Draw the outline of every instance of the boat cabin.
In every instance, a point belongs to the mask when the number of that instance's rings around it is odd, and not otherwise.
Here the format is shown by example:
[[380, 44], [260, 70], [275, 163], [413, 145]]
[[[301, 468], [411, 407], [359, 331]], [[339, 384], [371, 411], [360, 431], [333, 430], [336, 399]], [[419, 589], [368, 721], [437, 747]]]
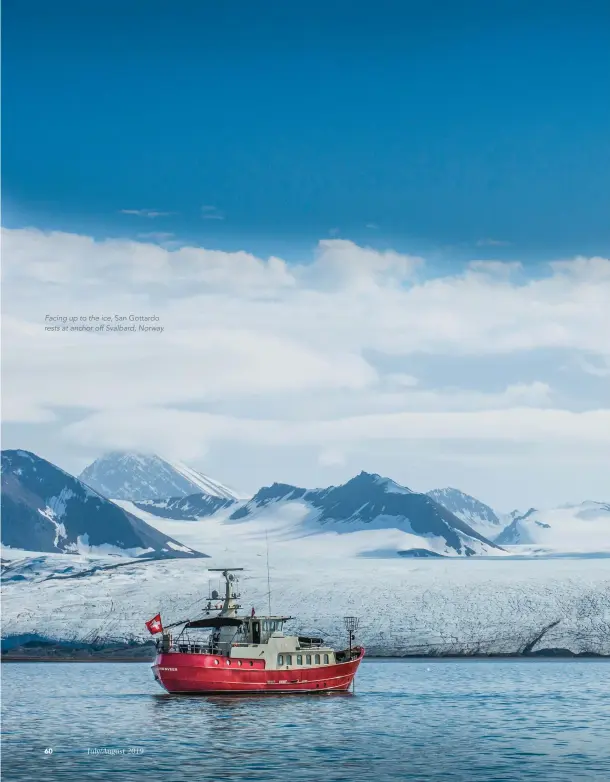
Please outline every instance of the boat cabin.
[[[284, 623], [293, 617], [286, 616], [254, 616], [245, 617], [229, 616], [216, 616], [185, 622], [180, 633], [174, 638], [168, 634], [164, 641], [168, 651], [170, 645], [177, 651], [187, 652], [195, 650], [199, 653], [221, 654], [229, 655], [233, 646], [246, 646], [267, 644], [273, 636], [283, 637]], [[206, 638], [190, 633], [189, 630], [208, 630], [210, 635]]]
[[280, 616], [272, 616], [258, 617], [257, 615], [245, 618], [241, 630], [241, 634], [245, 642], [254, 644], [267, 643], [270, 637], [275, 633], [283, 633], [284, 623], [292, 617]]
[[[283, 631], [285, 622], [292, 618], [287, 616], [255, 616], [244, 617], [217, 616], [186, 622], [178, 635], [174, 637], [165, 632], [161, 645], [161, 651], [168, 652], [207, 654], [239, 660], [263, 659], [267, 668], [294, 668], [334, 664], [338, 655], [330, 648], [326, 646], [322, 638], [307, 636], [285, 636]], [[204, 638], [191, 630], [207, 630], [210, 634]]]

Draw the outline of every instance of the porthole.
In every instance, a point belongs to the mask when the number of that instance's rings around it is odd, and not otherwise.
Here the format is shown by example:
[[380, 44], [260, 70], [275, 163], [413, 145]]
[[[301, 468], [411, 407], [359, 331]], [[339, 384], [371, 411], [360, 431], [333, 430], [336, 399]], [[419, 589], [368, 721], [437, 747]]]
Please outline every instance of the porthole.
[[238, 666], [242, 666], [242, 661], [239, 661], [237, 662]]
[[219, 660], [217, 659], [215, 659], [214, 662], [215, 665], [218, 665], [219, 664]]
[[228, 658], [226, 661], [227, 666], [230, 666], [231, 664], [231, 662]]

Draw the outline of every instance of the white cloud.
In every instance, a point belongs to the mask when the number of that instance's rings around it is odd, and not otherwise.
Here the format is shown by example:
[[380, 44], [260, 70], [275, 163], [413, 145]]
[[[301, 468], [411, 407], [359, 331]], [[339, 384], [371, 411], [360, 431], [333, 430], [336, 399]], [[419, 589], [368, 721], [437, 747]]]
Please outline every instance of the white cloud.
[[224, 214], [220, 211], [213, 205], [203, 205], [202, 208], [202, 215], [203, 219], [212, 220], [224, 220], [225, 218]]
[[141, 239], [161, 242], [165, 242], [173, 238], [176, 234], [169, 232], [146, 232], [137, 234], [137, 237]]
[[388, 373], [385, 377], [386, 384], [389, 386], [393, 386], [399, 388], [412, 387], [417, 385], [419, 381], [416, 377], [403, 373]]
[[476, 245], [479, 246], [506, 246], [510, 245], [510, 242], [504, 240], [500, 240], [491, 238], [485, 238], [477, 240]]
[[610, 444], [610, 410], [599, 410], [577, 413], [564, 410], [513, 407], [509, 409], [465, 412], [413, 412], [363, 415], [329, 420], [307, 421], [258, 420], [180, 410], [142, 408], [96, 413], [84, 421], [69, 425], [65, 431], [65, 436], [84, 445], [113, 446], [116, 442], [115, 432], [120, 432], [121, 443], [146, 440], [147, 444], [163, 442], [165, 448], [176, 448], [176, 440], [184, 437], [208, 446], [218, 441], [280, 446], [323, 445], [327, 465], [329, 454], [338, 455], [346, 445], [398, 440], [403, 441], [433, 440], [440, 441], [487, 441], [560, 444], [567, 447], [572, 443]]
[[174, 213], [166, 211], [162, 211], [153, 209], [123, 209], [119, 210], [121, 214], [143, 217], [150, 218], [155, 218], [164, 216], [168, 216], [174, 214]]
[[[79, 292], [87, 288], [85, 303], [93, 296], [93, 288], [104, 301], [112, 301], [113, 296], [133, 296], [143, 283], [153, 286], [171, 303], [173, 295], [180, 285], [195, 286], [197, 294], [208, 295], [210, 287], [229, 293], [236, 289], [244, 291], [270, 289], [295, 284], [285, 262], [273, 257], [265, 261], [245, 252], [228, 253], [187, 246], [174, 249], [143, 242], [111, 239], [96, 241], [89, 237], [59, 232], [45, 232], [34, 229], [2, 230], [3, 268], [6, 280], [21, 284], [54, 283], [61, 287], [53, 296], [62, 295], [66, 301], [78, 304], [83, 298]], [[166, 286], [173, 286], [174, 291], [168, 291]]]
[[302, 280], [309, 285], [335, 288], [351, 294], [355, 291], [374, 292], [380, 285], [388, 289], [412, 278], [415, 271], [424, 261], [418, 257], [400, 254], [393, 251], [378, 251], [372, 248], [361, 247], [348, 240], [337, 239], [319, 241], [314, 265], [300, 268]]
[[[376, 379], [376, 373], [360, 356], [351, 354], [320, 354], [306, 346], [280, 336], [261, 332], [254, 334], [244, 329], [184, 328], [173, 329], [165, 335], [135, 334], [104, 335], [78, 334], [41, 334], [42, 324], [37, 333], [20, 344], [31, 344], [28, 362], [22, 362], [21, 351], [9, 347], [5, 356], [5, 397], [31, 398], [31, 405], [54, 406], [78, 406], [94, 409], [122, 409], [140, 405], [166, 405], [216, 401], [232, 397], [236, 400], [260, 394], [331, 388], [362, 388]], [[58, 382], [42, 383], [44, 377], [56, 377]]]
[[54, 412], [40, 405], [34, 400], [23, 395], [13, 393], [6, 396], [3, 401], [2, 410], [2, 419], [5, 423], [14, 421], [28, 424], [54, 421], [58, 418]]
[[345, 453], [341, 450], [337, 448], [326, 448], [320, 452], [318, 459], [318, 463], [322, 466], [328, 467], [341, 466], [345, 464]]
[[[605, 283], [610, 282], [610, 263], [609, 259], [597, 256], [595, 257], [584, 257], [580, 256], [574, 259], [570, 260], [553, 261], [549, 263], [549, 268], [555, 273], [571, 280], [594, 282], [598, 281]], [[605, 296], [607, 289], [601, 288], [600, 294], [606, 302]]]
[[581, 369], [586, 373], [601, 378], [610, 377], [610, 355], [600, 358], [598, 363], [589, 362], [585, 357], [579, 357], [579, 364]]
[[455, 386], [450, 386], [440, 389], [415, 389], [406, 385], [401, 386], [397, 385], [393, 375], [383, 377], [384, 385], [380, 384], [367, 395], [366, 407], [370, 411], [407, 411], [418, 410], [424, 412], [495, 410], [502, 410], [518, 407], [527, 407], [544, 408], [551, 407], [553, 403], [553, 392], [549, 385], [540, 381], [529, 383], [516, 383], [508, 386], [500, 392], [485, 392], [470, 388], [466, 389]]
[[483, 274], [494, 275], [506, 279], [510, 277], [516, 272], [523, 270], [523, 265], [519, 262], [515, 261], [511, 262], [505, 262], [494, 260], [477, 260], [469, 263], [468, 268], [473, 272]]

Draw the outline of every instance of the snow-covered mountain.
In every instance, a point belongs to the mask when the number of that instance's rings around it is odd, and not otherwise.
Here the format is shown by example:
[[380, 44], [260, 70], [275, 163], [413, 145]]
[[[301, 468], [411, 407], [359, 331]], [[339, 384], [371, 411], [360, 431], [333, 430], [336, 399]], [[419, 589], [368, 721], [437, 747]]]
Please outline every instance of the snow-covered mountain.
[[525, 513], [515, 517], [494, 540], [499, 545], [526, 547], [540, 548], [546, 551], [570, 553], [590, 553], [610, 552], [610, 503], [588, 501], [577, 505], [568, 505], [553, 509], [539, 510], [532, 508]]
[[45, 552], [92, 552], [122, 554], [134, 557], [190, 557], [205, 556], [169, 537], [100, 495], [81, 481], [34, 454], [23, 450], [4, 450], [2, 454], [2, 544], [17, 549]]
[[228, 487], [180, 462], [167, 460], [153, 454], [145, 454], [115, 451], [98, 458], [79, 475], [80, 480], [108, 499], [119, 499], [139, 502], [151, 499], [184, 497], [196, 493], [203, 493], [217, 498], [234, 500], [239, 499], [239, 495]]
[[487, 539], [426, 494], [420, 494], [378, 475], [363, 472], [342, 485], [313, 490], [277, 483], [259, 490], [250, 501], [235, 510], [229, 517], [229, 522], [243, 522], [253, 518], [277, 516], [281, 510], [289, 512], [297, 534], [314, 534], [323, 530], [338, 533], [353, 533], [366, 531], [396, 529], [404, 533], [403, 544], [400, 548], [404, 557], [411, 549], [426, 550], [447, 555], [467, 556], [500, 552], [502, 548]]
[[519, 509], [515, 509], [507, 513], [500, 514], [500, 521], [503, 529], [507, 526], [519, 516], [524, 515], [525, 511]]
[[133, 502], [134, 506], [149, 513], [165, 518], [180, 520], [195, 520], [212, 515], [221, 509], [234, 505], [237, 501], [232, 499], [216, 497], [205, 493], [199, 493], [181, 497], [173, 497], [166, 499], [149, 500], [140, 502]]
[[539, 513], [535, 508], [531, 508], [525, 513], [514, 511], [509, 515], [510, 520], [501, 532], [497, 535], [496, 540], [504, 540], [506, 545], [515, 545], [535, 543], [531, 538], [537, 536], [529, 534], [533, 531], [533, 524], [542, 528], [551, 528], [548, 524], [535, 519], [535, 515]]
[[435, 489], [427, 493], [433, 500], [444, 507], [475, 530], [489, 539], [494, 540], [503, 528], [501, 519], [492, 508], [475, 498], [455, 488], [448, 487], [441, 489]]

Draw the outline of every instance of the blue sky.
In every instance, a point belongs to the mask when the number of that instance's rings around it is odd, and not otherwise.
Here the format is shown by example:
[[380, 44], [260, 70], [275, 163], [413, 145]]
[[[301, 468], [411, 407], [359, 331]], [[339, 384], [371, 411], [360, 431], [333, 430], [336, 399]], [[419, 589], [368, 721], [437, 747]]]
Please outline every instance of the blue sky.
[[[610, 100], [610, 8], [607, 3], [399, 2], [174, 2], [87, 2], [6, 0], [3, 5], [3, 224], [12, 227], [30, 226], [126, 237], [145, 232], [165, 232], [219, 248], [281, 254], [289, 259], [325, 236], [340, 236], [381, 248], [438, 253], [439, 258], [516, 257], [523, 261], [578, 254], [607, 254], [610, 246]], [[145, 209], [172, 213], [151, 218], [120, 212]]]
[[[454, 485], [503, 510], [608, 498], [607, 466], [610, 455], [610, 5], [601, 3], [491, 2], [410, 3], [270, 2], [5, 0], [3, 7], [3, 447], [29, 448], [75, 474], [107, 449], [147, 450], [180, 459], [247, 493], [274, 481], [310, 486], [337, 485], [366, 468], [418, 490]], [[46, 333], [46, 317], [158, 315], [162, 334]]]

